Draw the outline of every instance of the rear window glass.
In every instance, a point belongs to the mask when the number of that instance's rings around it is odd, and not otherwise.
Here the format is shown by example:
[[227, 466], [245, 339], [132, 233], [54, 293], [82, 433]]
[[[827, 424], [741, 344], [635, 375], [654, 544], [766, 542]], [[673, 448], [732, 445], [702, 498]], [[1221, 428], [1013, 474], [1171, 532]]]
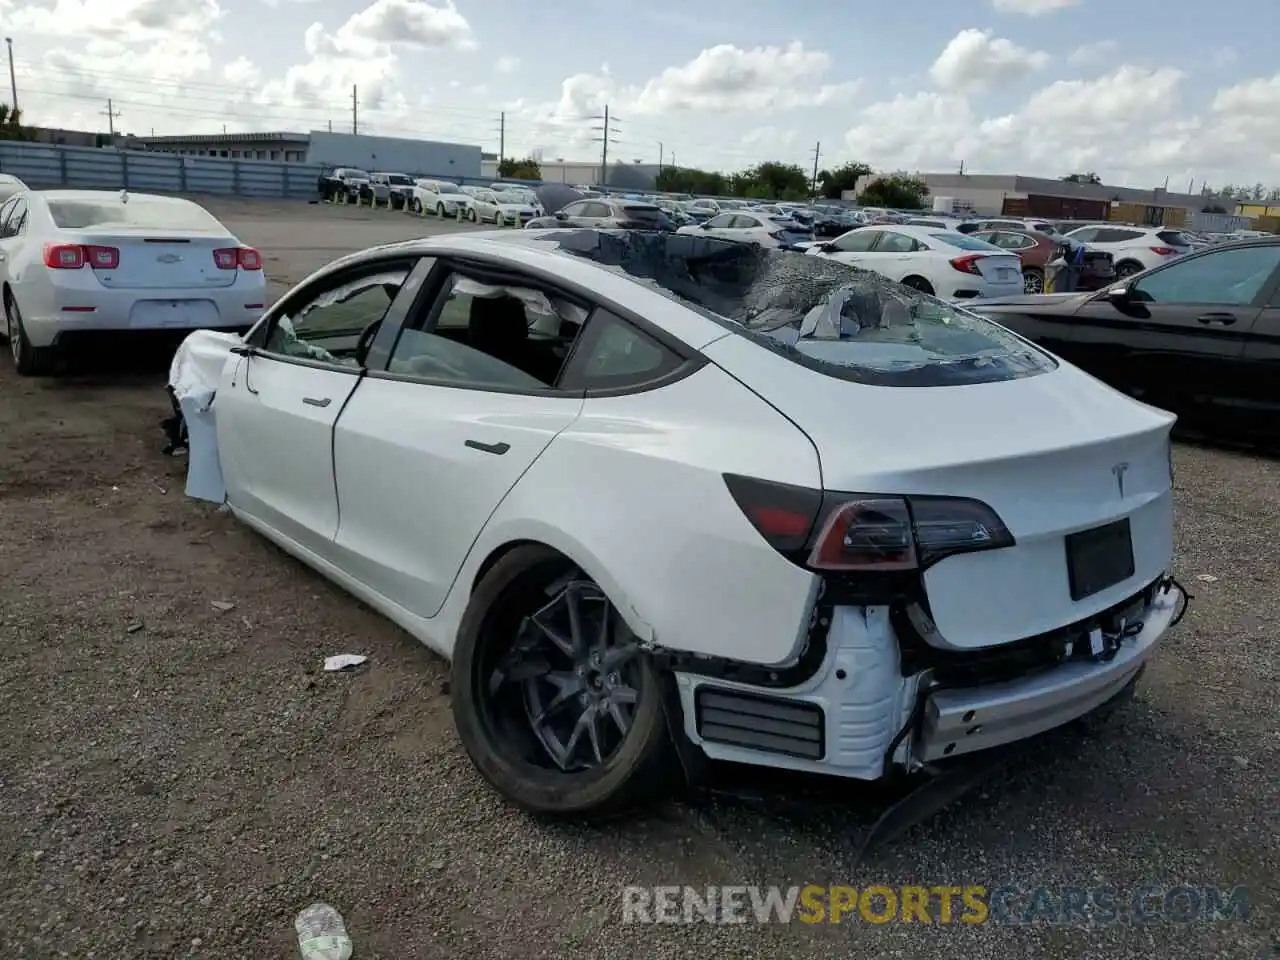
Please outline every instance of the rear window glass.
[[115, 197], [103, 198], [47, 199], [48, 207], [55, 225], [62, 229], [82, 229], [94, 227], [115, 227], [137, 229], [178, 230], [191, 230], [209, 232], [225, 232], [225, 228], [209, 213], [195, 204], [183, 200], [133, 197], [125, 201]]
[[388, 178], [389, 183], [397, 185], [412, 185], [414, 182], [412, 178], [406, 175], [391, 174]]
[[998, 249], [992, 244], [969, 235], [954, 232], [929, 233], [930, 237], [958, 248], [973, 251], [984, 251], [994, 249]]
[[345, 176], [355, 179], [363, 179], [367, 180], [371, 177], [368, 172], [358, 169], [349, 168], [344, 171]]
[[1173, 246], [1189, 246], [1190, 242], [1186, 235], [1178, 231], [1170, 230], [1157, 232], [1156, 237], [1163, 243]]
[[917, 387], [995, 382], [1033, 376], [1056, 368], [1053, 358], [989, 320], [866, 271], [824, 258], [687, 234], [658, 234], [635, 231], [572, 230], [540, 234], [529, 242], [554, 245], [560, 252], [594, 261], [613, 274], [631, 279], [788, 358], [826, 375], [871, 385]]

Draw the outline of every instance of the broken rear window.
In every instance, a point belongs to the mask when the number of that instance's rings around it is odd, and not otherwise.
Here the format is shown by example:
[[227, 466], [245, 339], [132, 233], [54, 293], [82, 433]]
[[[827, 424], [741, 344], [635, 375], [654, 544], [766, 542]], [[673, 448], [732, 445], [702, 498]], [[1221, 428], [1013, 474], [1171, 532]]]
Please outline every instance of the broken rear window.
[[553, 231], [533, 238], [533, 242], [554, 244], [564, 253], [589, 259], [613, 273], [634, 280], [799, 363], [824, 374], [863, 383], [887, 386], [938, 386], [996, 382], [1033, 376], [1056, 369], [1053, 358], [994, 322], [871, 273], [826, 258], [685, 234], [649, 234], [636, 231]]

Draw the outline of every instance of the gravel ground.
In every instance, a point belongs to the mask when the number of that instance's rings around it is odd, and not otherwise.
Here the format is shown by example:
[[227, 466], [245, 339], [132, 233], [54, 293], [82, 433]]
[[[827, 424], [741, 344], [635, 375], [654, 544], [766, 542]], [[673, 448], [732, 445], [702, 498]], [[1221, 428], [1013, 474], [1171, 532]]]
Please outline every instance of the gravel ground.
[[[840, 785], [800, 815], [782, 804], [762, 808], [729, 801], [681, 803], [603, 830], [545, 824], [510, 810], [482, 784], [457, 744], [442, 686], [445, 665], [401, 632], [227, 517], [182, 496], [182, 461], [161, 457], [162, 371], [96, 372], [56, 381], [19, 381], [4, 365], [0, 382], [0, 738], [0, 943], [9, 957], [296, 957], [291, 918], [308, 903], [325, 899], [344, 913], [361, 958], [810, 957], [1024, 956], [1047, 960], [1111, 957], [1255, 960], [1277, 949], [1280, 719], [1275, 634], [1280, 613], [1280, 466], [1266, 458], [1187, 445], [1177, 448], [1178, 573], [1198, 597], [1146, 675], [1135, 701], [1112, 720], [1065, 732], [863, 866], [853, 863], [858, 839], [879, 809], [865, 791]], [[1048, 886], [1245, 885], [1253, 907], [1249, 922], [1094, 926], [870, 925], [622, 926], [623, 884], [795, 884]], [[440, 226], [391, 213], [226, 202], [212, 205], [246, 242], [262, 247], [277, 291], [339, 253]], [[321, 658], [340, 651], [369, 654], [370, 668], [353, 676], [318, 673]]]

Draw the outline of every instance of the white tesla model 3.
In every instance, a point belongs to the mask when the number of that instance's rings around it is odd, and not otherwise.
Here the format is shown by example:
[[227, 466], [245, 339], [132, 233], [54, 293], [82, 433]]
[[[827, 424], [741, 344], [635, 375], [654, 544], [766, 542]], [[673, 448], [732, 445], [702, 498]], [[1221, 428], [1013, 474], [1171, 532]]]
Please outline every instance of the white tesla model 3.
[[667, 785], [674, 742], [720, 759], [870, 780], [1024, 739], [1082, 716], [1130, 689], [1186, 599], [1172, 577], [1171, 415], [1129, 399], [991, 322], [872, 274], [818, 258], [678, 234], [555, 230], [440, 236], [370, 249], [332, 263], [287, 293], [245, 338], [195, 333], [175, 357], [171, 385], [191, 428], [191, 484], [452, 661], [453, 710], [462, 743], [485, 777], [509, 798], [534, 811], [587, 815], [613, 812]]

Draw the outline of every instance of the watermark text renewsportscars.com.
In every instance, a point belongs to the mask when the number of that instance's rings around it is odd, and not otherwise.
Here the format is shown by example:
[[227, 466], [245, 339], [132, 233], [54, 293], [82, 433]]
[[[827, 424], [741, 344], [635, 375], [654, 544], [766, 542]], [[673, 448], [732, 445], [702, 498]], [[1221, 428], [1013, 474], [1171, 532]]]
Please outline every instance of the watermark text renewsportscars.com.
[[931, 885], [874, 885], [863, 886], [714, 886], [702, 888], [685, 886], [625, 887], [622, 892], [623, 923], [781, 923], [834, 924], [838, 923], [964, 925], [985, 924], [1026, 925], [1037, 924], [1098, 925], [1188, 924], [1247, 920], [1251, 909], [1248, 890], [1241, 886], [1144, 886], [1128, 889], [1107, 886]]

